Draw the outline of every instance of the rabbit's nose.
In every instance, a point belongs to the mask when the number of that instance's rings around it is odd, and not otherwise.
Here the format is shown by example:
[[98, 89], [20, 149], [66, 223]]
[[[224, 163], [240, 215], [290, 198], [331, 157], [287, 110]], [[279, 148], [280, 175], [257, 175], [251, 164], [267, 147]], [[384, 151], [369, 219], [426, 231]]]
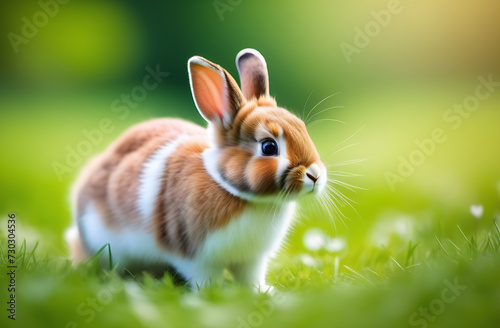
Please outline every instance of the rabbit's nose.
[[319, 179], [321, 171], [320, 167], [316, 164], [311, 164], [306, 171], [306, 176], [314, 182], [312, 183], [317, 183], [315, 182]]

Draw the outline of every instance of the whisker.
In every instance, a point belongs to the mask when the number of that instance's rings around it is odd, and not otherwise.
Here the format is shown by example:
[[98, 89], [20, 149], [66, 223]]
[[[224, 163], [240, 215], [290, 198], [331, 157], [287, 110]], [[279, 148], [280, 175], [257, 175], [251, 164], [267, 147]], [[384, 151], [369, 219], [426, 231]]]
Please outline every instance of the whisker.
[[312, 126], [325, 121], [331, 121], [340, 123], [345, 124], [346, 124], [345, 122], [338, 120], [334, 119], [330, 119], [327, 118], [323, 119], [319, 119], [308, 124], [307, 124], [306, 128], [308, 129]]
[[305, 111], [305, 109], [311, 96], [313, 92], [313, 91], [312, 89], [308, 97], [307, 98], [303, 108], [302, 115], [301, 119], [304, 119]]
[[[339, 197], [341, 197], [347, 202], [345, 203], [349, 203], [349, 201], [353, 203], [358, 204], [357, 202], [344, 195], [339, 189], [335, 188], [335, 186], [333, 185], [328, 185], [327, 188], [330, 188], [334, 190], [338, 193]], [[347, 188], [348, 189], [352, 191], [351, 189]]]
[[348, 206], [347, 200], [344, 200], [339, 193], [339, 191], [333, 188], [333, 190], [331, 187], [327, 187], [328, 191], [330, 192], [329, 196], [342, 207]]
[[300, 225], [301, 226], [305, 226], [305, 222], [304, 222], [300, 219], [306, 219], [305, 215], [302, 213], [298, 213], [296, 217], [295, 218], [294, 224]]
[[344, 201], [350, 208], [354, 210], [359, 217], [361, 217], [357, 211], [352, 205], [349, 201], [354, 202], [352, 203], [359, 204], [348, 197], [346, 196], [341, 192], [337, 189], [332, 186], [328, 186], [328, 188], [332, 188], [332, 190], [331, 191], [335, 193], [344, 200]]
[[[344, 108], [344, 106], [332, 106], [334, 107], [329, 107], [318, 112], [310, 116], [308, 119], [311, 119], [316, 116], [326, 111], [333, 109]], [[307, 124], [307, 121], [304, 122]]]
[[344, 214], [338, 207], [332, 199], [332, 198], [336, 199], [336, 197], [334, 195], [330, 194], [328, 198], [325, 198], [325, 202], [329, 205], [329, 208], [333, 210], [344, 226], [344, 227], [348, 228], [344, 220], [344, 218], [348, 220], [350, 220]]
[[333, 163], [331, 167], [336, 167], [348, 165], [352, 164], [356, 164], [367, 160], [367, 158], [365, 158], [361, 159], [348, 160], [341, 162]]
[[353, 173], [351, 173], [343, 171], [330, 171], [326, 174], [328, 174], [328, 176], [347, 177], [359, 177], [364, 176], [364, 175]]
[[332, 94], [324, 98], [315, 105], [309, 112], [305, 119], [305, 121], [307, 121], [309, 117], [309, 115], [313, 112], [316, 107], [328, 99], [334, 96], [339, 94], [341, 92], [337, 92], [337, 93]]
[[335, 218], [333, 216], [331, 211], [331, 207], [327, 204], [326, 200], [325, 195], [321, 195], [319, 198], [320, 203], [321, 201], [322, 207], [322, 208], [326, 210], [326, 212], [329, 217], [330, 224], [333, 230], [336, 231], [337, 229]]
[[329, 217], [333, 222], [334, 220], [334, 218], [330, 210], [330, 208], [328, 204], [327, 203], [326, 196], [323, 194], [321, 194], [318, 199], [318, 200], [321, 204], [322, 208], [326, 210]]
[[[265, 212], [267, 216], [267, 213], [271, 214], [272, 213], [273, 213], [272, 217], [274, 221], [275, 214], [275, 210], [277, 206], [281, 201], [280, 201], [282, 197], [283, 192], [284, 191], [280, 190], [277, 195], [275, 201], [271, 203], [271, 202], [266, 205], [266, 207]], [[268, 213], [267, 209], [269, 208], [269, 204], [273, 204], [272, 205], [270, 209]]]
[[347, 201], [342, 198], [341, 199], [341, 195], [339, 195], [338, 191], [334, 189], [329, 189], [328, 187], [330, 197], [326, 199], [329, 204], [330, 202], [332, 206], [338, 210], [342, 217], [347, 218], [340, 210], [337, 205], [336, 202], [341, 206], [344, 207], [347, 205]]
[[348, 145], [341, 148], [335, 151], [329, 155], [327, 156], [331, 156], [341, 151], [351, 147], [359, 145], [361, 143], [354, 143], [349, 145]]
[[349, 140], [353, 137], [360, 131], [365, 127], [367, 126], [365, 125], [364, 125], [356, 131], [350, 136], [335, 146], [334, 149], [335, 149]]
[[329, 182], [335, 185], [343, 186], [344, 187], [354, 192], [356, 192], [355, 189], [360, 190], [369, 190], [366, 188], [355, 186], [354, 185], [335, 179], [333, 179], [329, 181]]
[[[264, 213], [267, 215], [268, 212], [267, 211], [271, 203], [272, 204], [273, 204], [274, 206], [275, 202], [268, 202], [266, 205], [265, 210], [264, 208]], [[279, 197], [279, 193], [280, 195], [281, 191], [279, 191], [277, 197], [278, 199]], [[271, 212], [270, 210], [269, 213]]]
[[273, 212], [272, 218], [272, 222], [273, 224], [276, 216], [276, 212], [278, 208], [279, 205], [281, 205], [285, 191], [280, 191], [276, 199], [273, 203], [273, 205], [271, 208], [271, 212]]

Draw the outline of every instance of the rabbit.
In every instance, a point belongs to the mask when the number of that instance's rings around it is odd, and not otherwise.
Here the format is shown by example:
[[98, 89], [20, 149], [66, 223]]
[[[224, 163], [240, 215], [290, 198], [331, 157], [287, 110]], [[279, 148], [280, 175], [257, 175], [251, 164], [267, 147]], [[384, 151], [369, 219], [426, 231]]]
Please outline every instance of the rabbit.
[[254, 49], [244, 49], [237, 54], [236, 63], [241, 83], [241, 89], [230, 74], [220, 66], [202, 57], [194, 56], [188, 60], [189, 81], [194, 102], [200, 114], [209, 123], [206, 129], [184, 120], [171, 118], [153, 119], [134, 126], [125, 132], [102, 153], [90, 161], [79, 176], [73, 188], [72, 199], [74, 223], [68, 230], [66, 236], [74, 263], [83, 262], [109, 242], [112, 256], [120, 267], [134, 266], [145, 269], [155, 266], [174, 268], [194, 289], [224, 282], [224, 270], [229, 270], [237, 283], [266, 290], [270, 287], [265, 280], [268, 263], [279, 249], [294, 217], [297, 199], [307, 195], [317, 196], [326, 187], [326, 170], [302, 120], [283, 108], [277, 106], [275, 99], [270, 96], [267, 65], [262, 55]]

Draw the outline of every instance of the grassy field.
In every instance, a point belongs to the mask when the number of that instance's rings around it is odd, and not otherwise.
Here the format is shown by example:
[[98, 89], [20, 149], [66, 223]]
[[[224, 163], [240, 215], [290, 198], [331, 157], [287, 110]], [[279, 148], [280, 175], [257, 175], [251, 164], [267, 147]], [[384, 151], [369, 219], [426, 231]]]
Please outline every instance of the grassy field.
[[[122, 326], [145, 327], [464, 327], [497, 327], [500, 322], [500, 265], [500, 228], [496, 225], [478, 235], [464, 235], [458, 226], [456, 240], [442, 239], [435, 235], [417, 244], [409, 243], [407, 247], [365, 248], [363, 257], [324, 249], [293, 256], [282, 254], [276, 258], [268, 275], [268, 281], [277, 288], [272, 294], [254, 292], [235, 286], [228, 275], [227, 284], [193, 292], [167, 273], [162, 277], [154, 278], [147, 274], [119, 275], [113, 270], [100, 270], [96, 258], [75, 269], [68, 260], [43, 257], [36, 249], [21, 245], [17, 257], [17, 310], [15, 323], [7, 319], [4, 310], [1, 321], [4, 327], [33, 327], [110, 327]], [[2, 242], [1, 263], [7, 266], [6, 243]], [[8, 285], [7, 275], [3, 274], [0, 280], [1, 287]]]
[[[233, 1], [225, 0], [192, 2], [172, 1], [8, 1], [0, 2], [0, 105], [0, 327], [217, 327], [500, 327], [500, 127], [500, 2], [481, 0], [457, 3], [452, 1]], [[299, 212], [280, 254], [272, 261], [266, 282], [276, 288], [274, 294], [258, 293], [234, 285], [228, 273], [226, 284], [194, 292], [168, 273], [156, 278], [140, 272], [123, 274], [96, 266], [100, 253], [87, 264], [73, 268], [63, 236], [72, 219], [69, 195], [73, 184], [84, 165], [132, 125], [157, 117], [179, 117], [206, 127], [193, 102], [186, 66], [189, 57], [200, 55], [224, 67], [238, 82], [235, 55], [247, 46], [261, 51], [269, 69], [270, 93], [280, 105], [307, 120], [308, 131], [330, 174], [329, 179], [347, 198], [329, 194], [324, 202], [305, 199], [299, 203]], [[11, 290], [8, 214], [16, 214], [16, 320], [8, 320]], [[158, 83], [145, 87], [153, 69]], [[103, 131], [102, 122], [112, 123]]]
[[[95, 260], [76, 268], [72, 267], [62, 235], [70, 220], [68, 193], [81, 165], [59, 179], [52, 168], [54, 161], [64, 163], [67, 146], [75, 147], [82, 139], [82, 129], [93, 129], [102, 117], [111, 117], [117, 128], [91, 151], [96, 154], [128, 126], [152, 117], [176, 116], [202, 123], [187, 96], [182, 100], [171, 90], [161, 97], [151, 97], [125, 120], [117, 120], [106, 108], [113, 91], [75, 99], [75, 94], [33, 94], [28, 98], [14, 92], [0, 100], [2, 108], [12, 108], [1, 113], [0, 139], [16, 141], [0, 144], [2, 153], [12, 155], [1, 158], [0, 209], [0, 235], [3, 272], [0, 277], [2, 311], [0, 327], [21, 327], [292, 327], [497, 327], [500, 322], [500, 234], [498, 227], [497, 164], [486, 159], [496, 157], [493, 146], [480, 148], [476, 145], [493, 145], [490, 133], [498, 120], [497, 104], [500, 98], [485, 104], [483, 108], [461, 132], [454, 135], [411, 177], [394, 192], [390, 191], [383, 177], [384, 170], [396, 164], [394, 154], [411, 151], [415, 133], [403, 120], [386, 129], [384, 114], [361, 117], [354, 112], [336, 112], [330, 116], [350, 122], [345, 126], [317, 125], [309, 131], [321, 154], [335, 154], [329, 165], [367, 158], [342, 169], [354, 175], [341, 176], [340, 180], [365, 188], [355, 193], [343, 187], [343, 192], [354, 201], [353, 207], [338, 205], [346, 217], [338, 216], [314, 201], [300, 204], [301, 212], [282, 251], [272, 263], [266, 281], [275, 287], [275, 294], [258, 293], [233, 285], [229, 274], [227, 284], [193, 292], [169, 274], [155, 278], [143, 273], [119, 275], [113, 271], [99, 269]], [[7, 213], [15, 213], [17, 217], [16, 321], [7, 319], [9, 277], [7, 273]], [[440, 123], [440, 117], [434, 113], [441, 99], [427, 96], [427, 109], [418, 124], [431, 128]], [[395, 107], [400, 100], [412, 94], [403, 92], [397, 99], [385, 99], [379, 95], [365, 95], [376, 103], [378, 112]], [[318, 107], [317, 112], [339, 103], [335, 101]], [[67, 103], [72, 103], [72, 113], [64, 112]], [[463, 160], [464, 151], [475, 155]], [[310, 108], [322, 98], [311, 100]], [[352, 107], [366, 107], [362, 102]]]

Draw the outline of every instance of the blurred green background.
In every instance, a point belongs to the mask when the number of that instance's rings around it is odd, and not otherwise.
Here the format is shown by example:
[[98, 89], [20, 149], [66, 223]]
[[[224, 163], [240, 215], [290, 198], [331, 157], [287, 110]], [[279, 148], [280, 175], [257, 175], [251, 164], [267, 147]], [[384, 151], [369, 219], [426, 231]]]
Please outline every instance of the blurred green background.
[[[302, 252], [304, 232], [311, 227], [320, 227], [326, 235], [342, 237], [347, 253], [361, 244], [385, 245], [395, 238], [405, 245], [424, 231], [454, 236], [457, 224], [470, 233], [490, 226], [500, 215], [500, 86], [495, 86], [473, 112], [466, 112], [458, 128], [443, 118], [449, 110], [475, 94], [480, 76], [500, 83], [500, 3], [487, 0], [469, 1], [272, 1], [222, 1], [71, 1], [65, 4], [52, 1], [2, 1], [0, 5], [0, 154], [0, 212], [4, 221], [9, 212], [17, 213], [19, 238], [26, 238], [29, 244], [40, 240], [40, 248], [54, 257], [67, 255], [62, 235], [71, 220], [68, 196], [72, 184], [84, 163], [104, 148], [128, 127], [150, 118], [173, 116], [204, 124], [192, 101], [186, 67], [188, 57], [201, 55], [223, 66], [238, 80], [234, 60], [238, 51], [247, 47], [258, 49], [267, 60], [272, 94], [280, 105], [303, 117], [322, 99], [339, 92], [316, 106], [314, 119], [325, 119], [310, 126], [310, 133], [326, 163], [338, 170], [363, 175], [359, 177], [338, 177], [342, 181], [367, 189], [355, 192], [339, 187], [352, 200], [355, 211], [347, 206], [339, 206], [347, 218], [330, 220], [328, 212], [317, 203], [304, 203], [300, 220], [290, 236], [286, 251], [292, 253]], [[436, 128], [444, 130], [447, 140], [436, 145], [434, 151], [420, 159], [413, 172], [391, 188], [387, 180], [387, 172], [398, 174], [401, 156], [407, 160], [418, 148], [414, 139], [429, 139]], [[144, 94], [137, 90], [148, 73], [147, 67], [169, 73], [155, 88]], [[102, 119], [110, 119], [114, 128], [89, 148], [85, 133], [98, 128]], [[141, 98], [123, 109], [122, 97]], [[74, 150], [79, 158], [68, 161], [68, 154]], [[347, 46], [352, 52], [349, 56], [343, 53]]]
[[[487, 0], [465, 1], [402, 0], [352, 1], [260, 1], [256, 0], [160, 1], [12, 1], [0, 2], [0, 244], [5, 246], [7, 213], [16, 213], [18, 247], [25, 238], [29, 246], [19, 249], [18, 296], [18, 327], [70, 327], [73, 320], [83, 326], [185, 326], [228, 327], [237, 325], [236, 314], [246, 318], [255, 313], [255, 303], [275, 298], [237, 289], [212, 289], [196, 294], [173, 286], [168, 274], [162, 280], [120, 279], [112, 302], [99, 301], [110, 309], [87, 325], [87, 315], [78, 312], [88, 297], [99, 297], [115, 280], [115, 274], [85, 267], [74, 270], [69, 266], [63, 232], [71, 223], [69, 191], [83, 165], [131, 125], [156, 117], [180, 117], [205, 125], [192, 102], [186, 66], [189, 57], [199, 54], [223, 66], [238, 80], [234, 59], [239, 50], [248, 47], [258, 49], [268, 61], [271, 93], [281, 105], [304, 118], [309, 115], [310, 133], [325, 163], [341, 182], [350, 184], [336, 187], [352, 200], [352, 207], [336, 203], [345, 216], [338, 219], [332, 209], [311, 200], [302, 201], [300, 215], [281, 254], [272, 265], [267, 279], [288, 298], [261, 327], [294, 326], [326, 327], [335, 321], [340, 326], [408, 326], [408, 318], [422, 306], [431, 305], [447, 285], [442, 281], [456, 281], [470, 288], [440, 316], [434, 326], [475, 326], [478, 321], [497, 327], [500, 233], [493, 237], [494, 222], [500, 220], [500, 2]], [[143, 79], [153, 70], [162, 71], [154, 88], [143, 93]], [[111, 129], [95, 134], [104, 122], [111, 122]], [[301, 287], [321, 287], [307, 295]], [[8, 277], [2, 274], [0, 289], [4, 290]], [[39, 242], [35, 258], [27, 254]], [[425, 144], [426, 155], [417, 144]]]

